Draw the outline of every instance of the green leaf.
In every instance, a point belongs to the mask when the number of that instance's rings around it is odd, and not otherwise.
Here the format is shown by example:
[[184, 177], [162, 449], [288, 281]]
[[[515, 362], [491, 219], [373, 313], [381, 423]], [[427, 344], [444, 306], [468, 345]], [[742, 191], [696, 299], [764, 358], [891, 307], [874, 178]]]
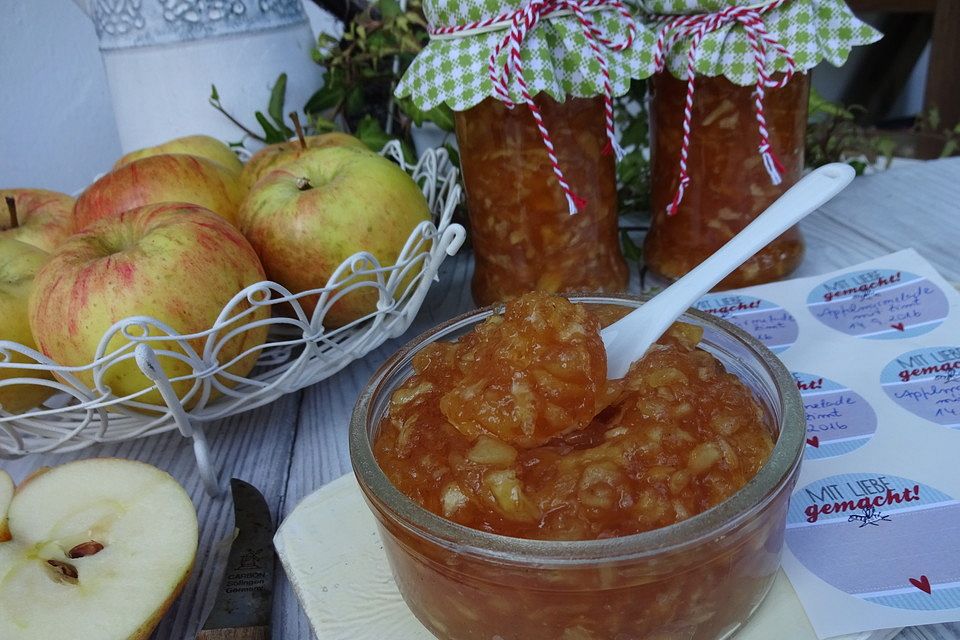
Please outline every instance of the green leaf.
[[312, 125], [317, 134], [325, 133], [337, 130], [337, 128], [334, 122], [328, 119], [318, 116], [312, 117]]
[[362, 88], [358, 85], [351, 88], [346, 96], [344, 104], [344, 112], [349, 116], [353, 116], [358, 115], [367, 110], [364, 100]]
[[850, 166], [854, 168], [857, 176], [863, 175], [864, 172], [867, 167], [867, 163], [861, 160], [851, 160], [847, 162]]
[[272, 89], [268, 107], [268, 113], [276, 125], [282, 129], [286, 128], [284, 124], [284, 111], [285, 95], [287, 83], [287, 73], [281, 73], [278, 77]]
[[642, 249], [633, 240], [626, 230], [621, 231], [621, 241], [625, 258], [632, 261], [639, 261], [642, 257]]
[[403, 12], [398, 1], [396, 0], [381, 0], [377, 4], [382, 16], [386, 21], [401, 16]]
[[304, 111], [309, 114], [316, 114], [321, 113], [335, 107], [343, 100], [344, 94], [344, 90], [342, 86], [338, 86], [332, 83], [328, 83], [316, 91], [309, 99], [304, 107]]
[[843, 119], [853, 119], [853, 113], [839, 104], [827, 100], [811, 86], [809, 97], [809, 111], [810, 115], [821, 114]]
[[370, 115], [366, 115], [359, 122], [356, 129], [356, 137], [369, 147], [371, 150], [379, 152], [383, 146], [393, 138], [385, 132], [379, 122]]
[[455, 126], [453, 111], [445, 104], [441, 104], [427, 111], [423, 111], [416, 106], [411, 99], [405, 98], [398, 103], [402, 111], [412, 120], [415, 125], [420, 126], [427, 122], [431, 122], [435, 124], [444, 131], [451, 132], [454, 130]]
[[945, 144], [943, 148], [939, 157], [942, 158], [946, 158], [952, 156], [954, 152], [958, 149], [958, 141], [954, 139], [949, 139]]
[[287, 137], [282, 134], [279, 130], [274, 127], [262, 112], [258, 111], [255, 114], [256, 119], [263, 129], [264, 133], [265, 142], [269, 144], [286, 141]]
[[217, 89], [215, 85], [211, 84], [211, 89], [210, 100], [213, 101], [219, 101], [219, 95]]
[[458, 149], [453, 145], [449, 143], [445, 143], [443, 146], [447, 151], [449, 155], [451, 162], [459, 171], [461, 167], [460, 160], [460, 155]]

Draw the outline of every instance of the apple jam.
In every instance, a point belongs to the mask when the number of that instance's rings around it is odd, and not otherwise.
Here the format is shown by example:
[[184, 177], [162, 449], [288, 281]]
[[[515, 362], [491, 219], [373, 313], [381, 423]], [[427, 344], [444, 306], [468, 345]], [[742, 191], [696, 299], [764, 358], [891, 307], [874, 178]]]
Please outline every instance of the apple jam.
[[569, 98], [560, 103], [543, 93], [535, 98], [549, 130], [565, 179], [586, 203], [576, 215], [569, 215], [567, 201], [554, 174], [542, 140], [530, 111], [521, 105], [511, 109], [490, 97], [468, 110], [456, 113], [456, 130], [467, 197], [475, 263], [472, 287], [474, 300], [480, 305], [510, 299], [529, 291], [623, 291], [629, 275], [619, 247], [615, 160], [609, 149], [604, 126], [603, 97]]
[[413, 359], [414, 374], [394, 392], [373, 451], [386, 474], [403, 493], [434, 513], [468, 527], [515, 537], [555, 540], [583, 540], [628, 535], [672, 524], [708, 509], [734, 493], [754, 476], [774, 446], [761, 409], [747, 387], [709, 354], [696, 348], [702, 329], [678, 323], [620, 380], [608, 382], [598, 313], [561, 297], [531, 293], [507, 304], [504, 315], [494, 315], [456, 343], [432, 343]]
[[[783, 166], [781, 185], [773, 185], [758, 151], [759, 140], [753, 86], [741, 87], [722, 77], [697, 77], [692, 111], [691, 136], [687, 166], [691, 180], [676, 214], [669, 217], [666, 211], [678, 189], [679, 157], [682, 143], [686, 82], [663, 72], [650, 79], [651, 105], [652, 224], [644, 245], [645, 264], [658, 274], [673, 280], [695, 268], [753, 220], [802, 176], [809, 82], [806, 74], [796, 74], [783, 88], [766, 90], [764, 111], [772, 149]], [[784, 278], [797, 268], [803, 257], [804, 243], [799, 229], [795, 226], [766, 246], [719, 284], [718, 289], [736, 288]]]
[[741, 626], [765, 596], [779, 568], [788, 498], [797, 477], [804, 426], [799, 394], [789, 372], [711, 319], [702, 319], [703, 327], [677, 323], [621, 380], [605, 380], [605, 355], [597, 331], [629, 310], [630, 301], [607, 298], [609, 305], [574, 304], [553, 295], [529, 294], [507, 304], [500, 315], [478, 312], [449, 322], [419, 338], [391, 358], [360, 398], [351, 424], [351, 458], [361, 488], [374, 514], [397, 587], [413, 613], [438, 638], [454, 640], [612, 640], [720, 640]]

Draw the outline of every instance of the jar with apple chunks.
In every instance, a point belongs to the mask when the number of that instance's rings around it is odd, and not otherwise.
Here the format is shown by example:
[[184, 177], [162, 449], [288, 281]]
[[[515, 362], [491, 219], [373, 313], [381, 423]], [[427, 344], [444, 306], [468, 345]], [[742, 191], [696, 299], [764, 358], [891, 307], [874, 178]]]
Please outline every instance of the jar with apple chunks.
[[570, 213], [531, 113], [517, 108], [510, 110], [492, 97], [455, 115], [457, 140], [460, 149], [475, 261], [472, 288], [474, 300], [480, 305], [515, 297], [527, 291], [623, 291], [629, 276], [619, 245], [615, 158], [611, 155], [604, 127], [602, 97], [568, 98], [561, 103], [544, 94], [535, 99], [548, 123], [556, 154], [565, 177], [585, 202], [576, 215]]
[[382, 367], [361, 395], [351, 422], [351, 460], [376, 522], [401, 595], [418, 619], [439, 638], [465, 640], [552, 638], [580, 640], [631, 640], [716, 639], [726, 637], [746, 620], [765, 596], [778, 568], [789, 495], [797, 476], [805, 426], [796, 384], [783, 365], [746, 335], [707, 315], [691, 311], [620, 380], [606, 381], [606, 359], [598, 329], [640, 303], [628, 298], [579, 298], [580, 304], [546, 294], [528, 294], [496, 310], [480, 310], [455, 319], [415, 339]]
[[[807, 74], [796, 74], [782, 89], [767, 91], [764, 104], [770, 143], [782, 167], [779, 184], [773, 184], [757, 150], [754, 87], [739, 87], [723, 77], [697, 78], [687, 168], [690, 181], [675, 213], [668, 211], [678, 189], [678, 166], [682, 144], [684, 109], [687, 91], [686, 82], [662, 72], [650, 80], [651, 108], [651, 190], [652, 224], [644, 244], [645, 265], [664, 278], [675, 279], [690, 271], [741, 231], [801, 177], [803, 168], [809, 82]], [[722, 290], [783, 279], [798, 267], [804, 254], [804, 241], [798, 227], [793, 227], [751, 257], [718, 285]]]
[[397, 88], [397, 95], [425, 113], [445, 105], [453, 111], [476, 265], [471, 290], [479, 305], [510, 299], [529, 291], [621, 291], [628, 285], [628, 271], [619, 246], [615, 163], [620, 150], [613, 130], [612, 97], [626, 93], [632, 79], [646, 77], [651, 71], [645, 50], [653, 37], [620, 2], [595, 2], [586, 18], [561, 3], [521, 0], [423, 0], [431, 40], [415, 58]]
[[[640, 0], [645, 13], [660, 32], [652, 52], [656, 68], [650, 86], [652, 225], [643, 245], [646, 267], [668, 279], [676, 279], [693, 269], [752, 221], [800, 178], [803, 168], [809, 82], [808, 72], [824, 58], [839, 67], [853, 46], [877, 41], [881, 34], [855, 17], [844, 3], [815, 0], [724, 0]], [[753, 285], [786, 277], [801, 263], [805, 243], [796, 227], [779, 236], [717, 285], [721, 289]]]

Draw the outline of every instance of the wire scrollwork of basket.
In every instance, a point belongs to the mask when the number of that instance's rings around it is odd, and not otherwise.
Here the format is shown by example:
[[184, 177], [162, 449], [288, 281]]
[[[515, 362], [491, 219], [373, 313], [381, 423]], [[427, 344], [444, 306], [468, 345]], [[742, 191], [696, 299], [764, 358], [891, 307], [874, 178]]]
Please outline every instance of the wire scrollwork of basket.
[[[127, 318], [114, 324], [102, 338], [93, 361], [83, 366], [63, 366], [21, 344], [0, 339], [0, 368], [5, 369], [0, 388], [17, 386], [17, 393], [31, 385], [49, 388], [39, 391], [52, 396], [40, 406], [16, 414], [0, 406], [0, 457], [15, 457], [33, 453], [74, 451], [97, 443], [122, 441], [177, 430], [193, 441], [199, 471], [209, 493], [220, 493], [216, 469], [211, 465], [204, 424], [249, 410], [327, 378], [388, 340], [404, 333], [416, 315], [445, 257], [456, 253], [465, 239], [465, 228], [450, 221], [462, 195], [456, 172], [445, 149], [427, 150], [413, 166], [406, 161], [398, 142], [391, 142], [381, 152], [404, 168], [423, 190], [434, 219], [420, 223], [408, 239], [395, 264], [382, 266], [373, 255], [361, 251], [342, 263], [323, 288], [293, 293], [273, 281], [258, 282], [237, 293], [221, 312], [215, 324], [201, 333], [182, 335], [160, 321], [144, 316]], [[331, 307], [344, 296], [362, 289], [376, 291], [376, 311], [338, 328], [324, 328], [324, 319]], [[105, 381], [111, 368], [132, 361], [155, 385], [123, 398], [113, 394]], [[221, 362], [220, 352], [224, 344], [246, 331], [261, 331], [268, 329], [266, 342]], [[160, 359], [176, 358], [192, 373], [169, 379], [159, 365]], [[242, 377], [228, 370], [236, 361], [255, 356], [254, 370]], [[316, 309], [307, 314], [303, 299], [317, 295]], [[256, 311], [265, 306], [272, 308], [266, 319], [256, 319]], [[164, 403], [144, 402], [146, 395], [156, 397], [158, 391]], [[10, 377], [10, 370], [22, 370], [22, 377]], [[89, 385], [80, 380], [81, 373], [95, 384]], [[122, 345], [108, 351], [111, 342]]]

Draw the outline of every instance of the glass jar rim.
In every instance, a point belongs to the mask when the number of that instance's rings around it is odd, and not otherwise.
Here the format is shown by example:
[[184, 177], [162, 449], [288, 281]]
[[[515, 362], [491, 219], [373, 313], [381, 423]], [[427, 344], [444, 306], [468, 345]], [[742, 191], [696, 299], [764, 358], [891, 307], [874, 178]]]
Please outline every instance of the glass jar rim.
[[[394, 486], [375, 459], [367, 425], [373, 401], [383, 385], [425, 345], [446, 337], [502, 311], [504, 305], [498, 304], [469, 311], [427, 330], [406, 343], [375, 372], [359, 397], [351, 416], [349, 442], [351, 462], [359, 484], [369, 504], [395, 524], [460, 554], [540, 566], [577, 565], [599, 561], [626, 561], [659, 554], [677, 552], [716, 538], [743, 523], [777, 496], [781, 487], [792, 478], [800, 463], [805, 436], [805, 422], [801, 398], [794, 379], [783, 363], [761, 342], [730, 322], [692, 308], [683, 314], [729, 335], [750, 351], [774, 383], [781, 410], [778, 436], [768, 459], [753, 478], [731, 496], [703, 512], [673, 524], [637, 534], [596, 540], [560, 541], [519, 538], [481, 531], [450, 521], [422, 507]], [[585, 295], [569, 294], [568, 298], [579, 303], [608, 304], [636, 307], [649, 299], [650, 295], [607, 294]]]

